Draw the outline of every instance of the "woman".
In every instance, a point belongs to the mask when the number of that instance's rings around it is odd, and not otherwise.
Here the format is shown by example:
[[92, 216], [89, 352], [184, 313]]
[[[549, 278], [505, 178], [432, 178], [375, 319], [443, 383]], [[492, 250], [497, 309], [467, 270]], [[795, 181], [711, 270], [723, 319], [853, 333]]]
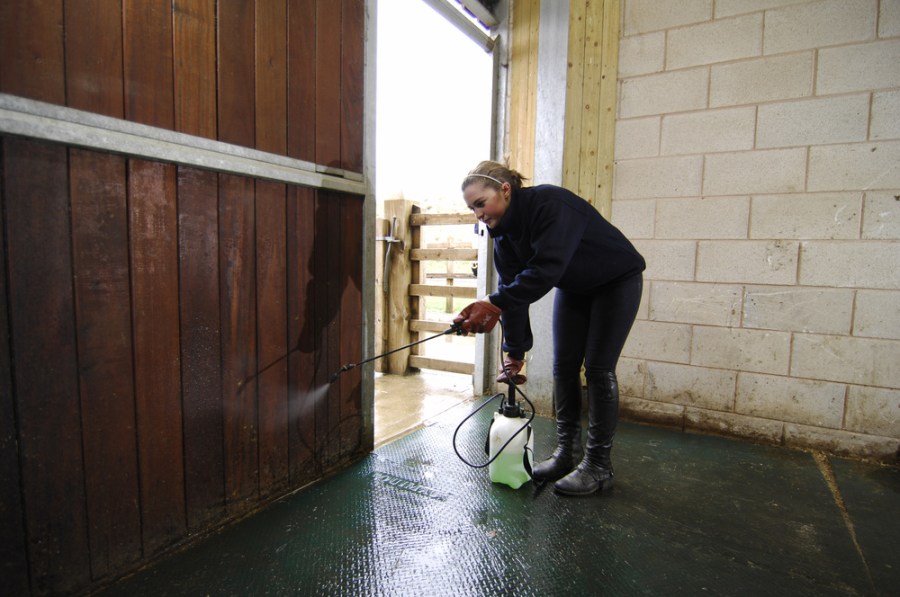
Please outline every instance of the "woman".
[[[533, 467], [533, 478], [539, 482], [555, 480], [555, 491], [565, 495], [585, 495], [612, 487], [613, 473], [610, 454], [618, 417], [618, 390], [615, 367], [639, 307], [645, 261], [620, 231], [602, 217], [588, 202], [564, 188], [550, 185], [523, 187], [523, 176], [501, 164], [485, 160], [467, 175], [462, 185], [465, 203], [486, 226], [494, 242], [494, 261], [500, 279], [497, 291], [465, 308], [453, 319], [467, 332], [489, 332], [500, 318], [503, 325], [504, 366], [498, 381], [505, 381], [508, 375], [520, 382], [525, 353], [533, 346], [528, 307], [556, 287], [553, 317], [553, 352], [554, 400], [557, 428], [557, 446], [550, 458]], [[586, 443], [582, 454], [581, 431], [581, 366], [585, 368], [589, 417]]]

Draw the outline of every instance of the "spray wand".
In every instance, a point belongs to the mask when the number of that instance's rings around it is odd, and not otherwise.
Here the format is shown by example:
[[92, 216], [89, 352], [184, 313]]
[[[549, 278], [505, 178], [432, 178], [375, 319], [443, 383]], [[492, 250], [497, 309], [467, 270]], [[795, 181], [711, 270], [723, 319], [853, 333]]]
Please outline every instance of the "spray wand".
[[[454, 323], [446, 330], [440, 333], [421, 340], [416, 341], [379, 355], [374, 356], [359, 362], [346, 364], [331, 376], [329, 380], [329, 384], [333, 384], [338, 378], [343, 373], [366, 363], [370, 362], [435, 338], [451, 334], [462, 335], [464, 332], [461, 325]], [[265, 367], [237, 383], [238, 392], [251, 381], [283, 360], [295, 351], [300, 350], [298, 345]]]
[[428, 341], [440, 337], [451, 334], [461, 335], [464, 333], [461, 324], [453, 323], [447, 330], [429, 337], [416, 341], [381, 354], [368, 358], [356, 363], [347, 363], [331, 376], [329, 383], [333, 384], [341, 374], [354, 368], [408, 348]]

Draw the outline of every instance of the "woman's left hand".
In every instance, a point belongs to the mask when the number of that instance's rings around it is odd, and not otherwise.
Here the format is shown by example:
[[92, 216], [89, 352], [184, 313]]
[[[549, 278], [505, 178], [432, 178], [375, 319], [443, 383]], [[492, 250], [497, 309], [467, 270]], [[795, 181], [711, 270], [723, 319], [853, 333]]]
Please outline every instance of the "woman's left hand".
[[499, 374], [495, 380], [500, 383], [507, 383], [511, 380], [516, 385], [522, 384], [527, 381], [527, 377], [519, 371], [524, 367], [524, 359], [517, 359], [508, 355], [505, 358]]
[[502, 310], [486, 299], [482, 299], [474, 302], [466, 307], [454, 318], [453, 323], [460, 324], [464, 334], [473, 333], [487, 333], [491, 331], [499, 320]]

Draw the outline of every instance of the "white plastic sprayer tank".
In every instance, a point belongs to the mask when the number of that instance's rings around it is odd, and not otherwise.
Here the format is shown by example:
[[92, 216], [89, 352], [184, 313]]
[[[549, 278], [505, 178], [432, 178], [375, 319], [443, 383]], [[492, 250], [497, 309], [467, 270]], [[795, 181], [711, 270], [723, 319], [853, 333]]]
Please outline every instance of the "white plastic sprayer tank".
[[[495, 412], [489, 435], [489, 456], [492, 460], [502, 448], [502, 452], [488, 466], [491, 482], [505, 484], [516, 490], [531, 479], [529, 472], [532, 466], [533, 445], [534, 441], [532, 431], [527, 419], [523, 416], [508, 416], [500, 412]], [[504, 448], [502, 447], [515, 435], [511, 442]], [[528, 470], [525, 465], [526, 459], [528, 464]]]

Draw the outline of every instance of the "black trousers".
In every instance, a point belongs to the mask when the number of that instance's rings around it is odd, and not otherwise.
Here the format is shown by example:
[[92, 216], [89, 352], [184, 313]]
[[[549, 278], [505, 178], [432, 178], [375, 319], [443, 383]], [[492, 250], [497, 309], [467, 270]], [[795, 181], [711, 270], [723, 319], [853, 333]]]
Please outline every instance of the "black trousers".
[[599, 379], [608, 372], [615, 373], [616, 365], [639, 308], [643, 286], [642, 273], [606, 286], [589, 295], [575, 293], [558, 289], [555, 296], [553, 322], [554, 356], [553, 371], [554, 377], [565, 379], [580, 377], [581, 365], [585, 365], [585, 376], [588, 381]]

